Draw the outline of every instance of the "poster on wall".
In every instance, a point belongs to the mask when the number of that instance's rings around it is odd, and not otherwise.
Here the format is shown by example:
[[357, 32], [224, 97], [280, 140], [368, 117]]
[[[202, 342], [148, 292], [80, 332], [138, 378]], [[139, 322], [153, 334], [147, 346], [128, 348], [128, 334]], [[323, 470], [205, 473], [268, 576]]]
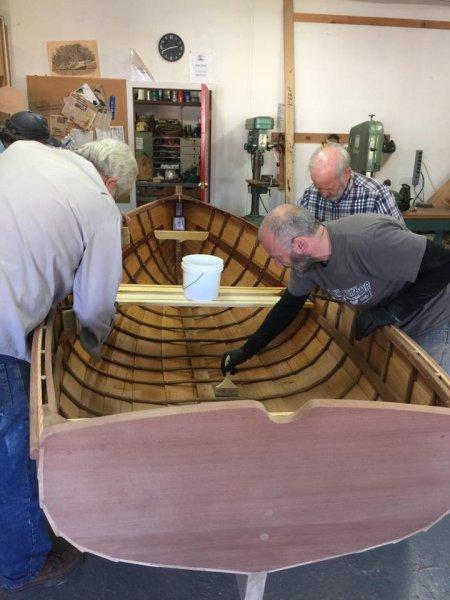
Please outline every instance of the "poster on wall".
[[47, 42], [47, 50], [50, 69], [52, 75], [82, 77], [101, 77], [99, 62], [97, 43], [95, 40], [76, 40], [74, 41], [51, 41]]
[[211, 83], [211, 55], [204, 53], [198, 53], [190, 52], [190, 82], [195, 83]]

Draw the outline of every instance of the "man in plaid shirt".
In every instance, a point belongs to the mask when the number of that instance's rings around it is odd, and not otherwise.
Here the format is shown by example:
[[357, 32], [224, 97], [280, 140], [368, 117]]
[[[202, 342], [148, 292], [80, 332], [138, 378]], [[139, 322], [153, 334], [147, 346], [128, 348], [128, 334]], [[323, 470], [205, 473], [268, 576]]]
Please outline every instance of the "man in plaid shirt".
[[389, 189], [382, 183], [358, 173], [353, 172], [350, 166], [350, 157], [347, 151], [338, 144], [328, 144], [324, 147], [314, 152], [310, 160], [309, 167], [313, 185], [306, 189], [298, 204], [312, 212], [319, 221], [326, 221], [333, 220], [359, 213], [379, 213], [391, 216], [403, 223], [403, 218]]

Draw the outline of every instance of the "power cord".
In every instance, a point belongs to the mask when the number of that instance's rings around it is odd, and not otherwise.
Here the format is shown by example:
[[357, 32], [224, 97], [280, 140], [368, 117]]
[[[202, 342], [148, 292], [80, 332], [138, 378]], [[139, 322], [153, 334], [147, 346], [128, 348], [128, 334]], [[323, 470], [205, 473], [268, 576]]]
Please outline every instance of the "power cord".
[[258, 198], [262, 205], [267, 215], [268, 211], [264, 203], [260, 194], [258, 194]]
[[[420, 175], [421, 175], [422, 184], [420, 190], [417, 192], [416, 186], [413, 187], [415, 196], [412, 203], [412, 207], [415, 207], [417, 201], [419, 200], [419, 202], [424, 203], [424, 199], [423, 190], [424, 192], [425, 179], [423, 174], [421, 171]], [[422, 193], [422, 198], [419, 197]]]
[[437, 189], [433, 182], [429, 173], [429, 171], [424, 161], [422, 159], [422, 165], [424, 168], [426, 172], [431, 186], [434, 192], [438, 191], [437, 190]]

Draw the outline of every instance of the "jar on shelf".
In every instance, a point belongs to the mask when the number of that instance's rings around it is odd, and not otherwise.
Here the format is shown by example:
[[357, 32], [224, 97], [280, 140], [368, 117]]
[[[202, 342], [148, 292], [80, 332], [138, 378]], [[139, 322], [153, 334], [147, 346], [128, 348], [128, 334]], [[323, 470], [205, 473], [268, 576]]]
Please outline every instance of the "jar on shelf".
[[145, 115], [140, 115], [137, 120], [136, 125], [136, 131], [140, 132], [149, 130], [149, 126], [147, 121]]

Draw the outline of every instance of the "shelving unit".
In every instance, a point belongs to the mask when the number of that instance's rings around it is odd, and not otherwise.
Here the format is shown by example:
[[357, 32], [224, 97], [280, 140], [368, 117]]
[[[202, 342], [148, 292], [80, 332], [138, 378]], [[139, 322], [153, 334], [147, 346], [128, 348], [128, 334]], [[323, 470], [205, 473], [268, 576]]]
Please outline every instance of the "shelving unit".
[[199, 107], [201, 106], [200, 102], [175, 102], [167, 100], [168, 101], [163, 101], [141, 100], [136, 100], [133, 102], [137, 105], [157, 105], [164, 106], [168, 105], [175, 106], [180, 106]]
[[[211, 92], [203, 85], [201, 90], [183, 89], [146, 88], [138, 87], [133, 88], [133, 99], [135, 138], [135, 152], [139, 170], [136, 192], [137, 206], [158, 198], [171, 195], [175, 192], [175, 185], [181, 185], [190, 196], [208, 201], [209, 169], [209, 156], [210, 120], [209, 109]], [[180, 102], [180, 96], [186, 100]]]

